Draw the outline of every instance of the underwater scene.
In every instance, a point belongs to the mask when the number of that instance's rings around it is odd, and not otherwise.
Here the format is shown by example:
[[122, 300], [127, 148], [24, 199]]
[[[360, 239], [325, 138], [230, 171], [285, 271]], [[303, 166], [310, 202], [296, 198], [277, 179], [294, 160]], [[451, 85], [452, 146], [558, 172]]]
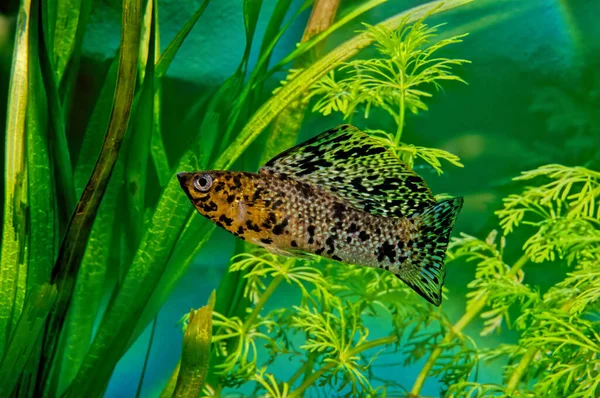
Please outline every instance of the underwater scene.
[[600, 2], [591, 0], [2, 0], [0, 7], [0, 160], [3, 167], [0, 188], [0, 397], [268, 397], [272, 398], [399, 397], [600, 397], [600, 24]]

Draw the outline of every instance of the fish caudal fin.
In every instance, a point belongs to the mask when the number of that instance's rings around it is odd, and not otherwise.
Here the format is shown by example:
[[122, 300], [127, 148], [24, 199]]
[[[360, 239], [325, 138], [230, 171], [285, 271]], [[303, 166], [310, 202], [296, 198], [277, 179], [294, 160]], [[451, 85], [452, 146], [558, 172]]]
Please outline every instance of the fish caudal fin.
[[398, 277], [424, 298], [438, 307], [442, 300], [442, 287], [444, 282], [445, 272], [444, 258], [454, 223], [463, 203], [462, 196], [448, 200], [444, 200], [429, 208], [419, 215], [414, 216], [415, 221], [419, 227], [420, 234], [418, 240], [412, 250], [416, 250], [420, 253], [410, 258], [402, 268]]

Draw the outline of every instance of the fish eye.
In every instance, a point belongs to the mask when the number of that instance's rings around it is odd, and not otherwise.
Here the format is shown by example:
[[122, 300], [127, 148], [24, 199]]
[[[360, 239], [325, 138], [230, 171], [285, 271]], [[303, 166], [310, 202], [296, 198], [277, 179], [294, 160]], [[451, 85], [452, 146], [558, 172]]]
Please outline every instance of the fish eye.
[[204, 174], [195, 177], [194, 180], [193, 184], [195, 188], [199, 191], [203, 192], [207, 192], [210, 188], [211, 186], [213, 181], [212, 177], [208, 174]]

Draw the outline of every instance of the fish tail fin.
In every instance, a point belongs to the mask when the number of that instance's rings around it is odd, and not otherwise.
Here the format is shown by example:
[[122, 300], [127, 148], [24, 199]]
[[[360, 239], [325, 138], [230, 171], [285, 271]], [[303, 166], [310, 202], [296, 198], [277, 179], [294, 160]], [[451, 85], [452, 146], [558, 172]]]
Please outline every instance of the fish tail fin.
[[418, 250], [419, 254], [407, 260], [409, 266], [402, 267], [398, 277], [424, 298], [438, 307], [442, 300], [442, 288], [446, 271], [444, 260], [452, 228], [463, 203], [463, 197], [458, 197], [442, 201], [427, 209], [422, 213], [413, 217], [414, 221], [419, 227], [419, 236], [412, 250]]

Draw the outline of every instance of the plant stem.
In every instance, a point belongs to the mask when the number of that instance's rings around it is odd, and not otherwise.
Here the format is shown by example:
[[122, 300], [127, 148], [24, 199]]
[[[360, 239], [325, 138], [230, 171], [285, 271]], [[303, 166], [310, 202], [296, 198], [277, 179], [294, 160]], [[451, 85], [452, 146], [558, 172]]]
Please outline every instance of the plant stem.
[[[460, 334], [465, 327], [480, 313], [487, 304], [488, 294], [486, 293], [470, 306], [463, 316], [454, 324], [449, 332], [442, 341], [431, 353], [427, 361], [423, 367], [416, 380], [409, 396], [412, 397], [418, 397], [427, 377], [429, 374], [435, 363], [444, 350], [442, 347], [446, 346], [449, 342], [453, 340], [456, 335]], [[507, 276], [514, 276], [524, 265], [528, 261], [528, 257], [525, 254], [520, 257], [510, 269], [507, 274]]]
[[283, 275], [279, 275], [273, 279], [267, 288], [261, 296], [258, 302], [249, 316], [245, 321], [243, 325], [244, 330], [248, 330], [248, 329], [254, 322], [270, 297], [274, 292], [281, 282], [283, 281], [284, 277]]
[[[514, 372], [512, 373], [507, 385], [505, 392], [507, 396], [511, 396], [515, 391], [518, 387], [520, 383], [522, 378], [525, 374], [527, 370], [529, 365], [539, 351], [539, 347], [529, 347], [525, 354], [522, 357]], [[560, 307], [561, 311], [567, 312], [572, 305], [572, 301], [570, 299]]]
[[530, 363], [538, 352], [538, 347], [530, 347], [523, 356], [515, 370], [511, 375], [509, 380], [505, 391], [507, 396], [511, 396], [517, 388], [523, 376], [526, 372]]
[[[330, 361], [318, 370], [305, 379], [303, 383], [295, 390], [288, 395], [288, 398], [294, 398], [301, 397], [305, 390], [311, 386], [323, 375], [336, 366], [339, 363], [335, 361]], [[345, 353], [341, 354], [345, 357], [350, 357], [370, 349], [378, 347], [378, 346], [390, 344], [396, 341], [396, 336], [388, 336], [370, 341], [353, 348]]]
[[[405, 114], [405, 97], [403, 90], [400, 96], [399, 113], [397, 119], [398, 126], [394, 141], [396, 147], [400, 143], [403, 131], [404, 122]], [[404, 83], [404, 75], [402, 71], [400, 70], [401, 82], [402, 87]]]
[[135, 86], [140, 42], [141, 0], [123, 0], [122, 29], [118, 75], [114, 96], [114, 102], [110, 121], [101, 151], [91, 176], [71, 218], [62, 242], [57, 260], [52, 275], [52, 282], [56, 284], [58, 289], [58, 297], [53, 310], [48, 318], [46, 332], [44, 338], [42, 360], [40, 366], [41, 371], [36, 395], [47, 395], [41, 390], [45, 385], [55, 358], [59, 339], [71, 301], [76, 279], [96, 215], [114, 168], [129, 121]]

